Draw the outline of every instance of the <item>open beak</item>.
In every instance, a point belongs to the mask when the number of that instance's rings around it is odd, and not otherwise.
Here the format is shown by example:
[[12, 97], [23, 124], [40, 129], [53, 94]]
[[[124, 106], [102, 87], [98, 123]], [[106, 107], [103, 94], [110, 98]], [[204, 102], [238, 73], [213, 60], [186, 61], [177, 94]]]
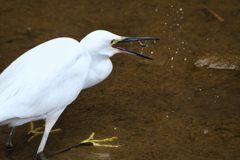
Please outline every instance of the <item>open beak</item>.
[[159, 38], [147, 37], [123, 37], [119, 40], [116, 40], [114, 44], [113, 43], [112, 47], [117, 49], [121, 51], [120, 52], [133, 54], [134, 55], [138, 56], [152, 60], [153, 60], [153, 59], [142, 54], [129, 50], [119, 47], [115, 46], [116, 43], [131, 42], [135, 41], [148, 40], [160, 40]]

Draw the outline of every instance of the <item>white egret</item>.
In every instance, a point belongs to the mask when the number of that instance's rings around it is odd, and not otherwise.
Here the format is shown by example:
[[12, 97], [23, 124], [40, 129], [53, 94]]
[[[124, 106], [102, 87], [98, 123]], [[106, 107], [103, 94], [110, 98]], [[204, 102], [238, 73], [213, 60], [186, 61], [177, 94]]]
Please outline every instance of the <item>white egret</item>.
[[59, 38], [51, 40], [37, 46], [23, 54], [9, 65], [0, 75], [0, 125], [8, 124], [13, 127], [6, 145], [7, 148], [11, 148], [10, 141], [12, 135], [15, 127], [32, 121], [43, 119], [46, 121], [45, 130], [37, 152], [36, 158], [44, 159], [43, 152], [49, 133], [51, 129], [61, 114], [68, 105], [74, 101], [82, 90], [95, 85], [99, 83], [109, 76], [113, 68], [112, 63], [109, 58], [115, 54], [120, 52], [127, 53], [150, 59], [151, 58], [133, 51], [118, 47], [115, 45], [118, 43], [143, 40], [159, 40], [158, 38], [144, 37], [122, 37], [103, 30], [99, 30], [92, 32], [82, 39], [80, 43], [72, 38]]

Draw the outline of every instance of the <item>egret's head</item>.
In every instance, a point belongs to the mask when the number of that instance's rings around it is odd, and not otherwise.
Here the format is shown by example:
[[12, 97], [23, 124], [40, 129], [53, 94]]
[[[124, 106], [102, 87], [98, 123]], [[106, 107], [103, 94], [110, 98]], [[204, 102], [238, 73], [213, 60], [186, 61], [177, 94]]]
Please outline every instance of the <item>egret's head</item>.
[[158, 38], [144, 37], [123, 37], [119, 36], [107, 31], [102, 30], [98, 30], [92, 32], [83, 38], [80, 43], [88, 50], [92, 57], [93, 56], [103, 56], [112, 57], [114, 54], [119, 53], [127, 53], [135, 55], [149, 59], [153, 60], [152, 59], [146, 56], [133, 51], [129, 50], [119, 47], [116, 46], [117, 43], [130, 42], [134, 41], [147, 40], [159, 40]]

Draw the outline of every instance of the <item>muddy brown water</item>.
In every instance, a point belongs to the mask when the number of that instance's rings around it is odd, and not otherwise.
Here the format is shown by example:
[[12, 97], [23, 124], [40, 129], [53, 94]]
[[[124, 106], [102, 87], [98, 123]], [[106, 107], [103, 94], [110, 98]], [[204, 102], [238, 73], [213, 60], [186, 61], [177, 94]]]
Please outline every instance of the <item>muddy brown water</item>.
[[[239, 70], [225, 70], [209, 69], [205, 66], [199, 68], [193, 65], [199, 57], [210, 55], [233, 55], [236, 60], [240, 57], [240, 0], [234, 0], [195, 0], [191, 1], [179, 0], [163, 0], [141, 1], [137, 0], [125, 1], [100, 1], [84, 0], [80, 1], [46, 0], [37, 1], [18, 0], [6, 1], [0, 0], [0, 71], [4, 70], [9, 64], [23, 53], [37, 45], [51, 39], [59, 37], [71, 37], [80, 41], [86, 34], [98, 29], [104, 29], [123, 36], [149, 36], [161, 38], [157, 43], [147, 41], [148, 48], [143, 50], [143, 54], [150, 56], [156, 61], [151, 61], [124, 54], [117, 54], [111, 58], [114, 68], [110, 76], [100, 84], [82, 91], [79, 97], [70, 105], [66, 109], [57, 122], [53, 129], [61, 128], [61, 132], [55, 132], [50, 134], [45, 150], [47, 155], [77, 143], [89, 137], [91, 133], [96, 132], [94, 139], [101, 139], [114, 136], [119, 138], [106, 144], [120, 144], [121, 148], [89, 147], [80, 147], [55, 156], [49, 159], [110, 159], [114, 160], [121, 159], [135, 160], [156, 159], [195, 159], [199, 160], [206, 159], [240, 159], [240, 85], [239, 81], [240, 75]], [[41, 135], [34, 138], [29, 142], [19, 142], [12, 151], [5, 151], [5, 143], [11, 129], [6, 126], [0, 126], [0, 159], [12, 160], [25, 159], [33, 159], [41, 139]], [[13, 143], [26, 134], [30, 128], [29, 123], [16, 128], [13, 139]], [[205, 4], [223, 18], [224, 22], [219, 21], [216, 17], [204, 8]], [[125, 45], [129, 49], [141, 52], [141, 48], [138, 43]], [[36, 121], [35, 127], [43, 126], [44, 121]]]

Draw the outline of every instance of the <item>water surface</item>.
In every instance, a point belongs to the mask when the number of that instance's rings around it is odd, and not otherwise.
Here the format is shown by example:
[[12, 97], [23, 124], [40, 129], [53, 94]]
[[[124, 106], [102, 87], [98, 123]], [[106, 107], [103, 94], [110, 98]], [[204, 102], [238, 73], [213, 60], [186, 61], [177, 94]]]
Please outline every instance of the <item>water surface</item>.
[[[79, 1], [45, 0], [39, 1], [16, 0], [12, 1], [1, 1], [0, 10], [0, 71], [4, 70], [9, 64], [23, 53], [37, 45], [51, 39], [59, 37], [71, 37], [80, 41], [83, 37], [92, 31], [99, 29], [104, 29], [123, 36], [148, 36], [162, 38], [156, 43], [147, 41], [148, 48], [142, 50], [138, 43], [126, 45], [127, 48], [151, 56], [156, 61], [151, 61], [130, 55], [118, 54], [111, 58], [114, 66], [112, 74], [103, 82], [82, 92], [75, 102], [68, 106], [53, 128], [61, 128], [63, 131], [51, 133], [44, 152], [49, 154], [77, 143], [89, 137], [92, 132], [96, 133], [94, 138], [99, 139], [115, 136], [119, 139], [108, 144], [120, 144], [121, 148], [87, 147], [81, 147], [56, 156], [50, 159], [99, 159], [103, 157], [114, 160], [121, 159], [135, 160], [144, 159], [239, 159], [240, 155], [240, 115], [240, 74], [238, 69], [233, 70], [208, 68], [208, 66], [197, 67], [193, 64], [200, 58], [215, 56], [226, 59], [230, 63], [239, 65], [240, 49], [240, 18], [240, 2], [236, 0], [214, 0], [210, 1], [202, 0], [185, 1], [181, 0], [161, 0], [141, 1], [137, 0], [125, 1], [112, 1], [108, 0], [102, 1], [85, 0]], [[6, 152], [4, 146], [10, 130], [7, 126], [0, 126], [0, 157], [7, 159], [30, 159], [34, 157], [41, 139], [41, 135], [28, 142], [20, 142], [11, 152]], [[13, 143], [29, 131], [30, 125], [26, 124], [16, 129], [13, 139]], [[204, 8], [205, 4], [223, 18], [224, 22], [219, 21], [216, 17]], [[36, 127], [43, 125], [45, 121], [39, 121], [34, 123]]]

